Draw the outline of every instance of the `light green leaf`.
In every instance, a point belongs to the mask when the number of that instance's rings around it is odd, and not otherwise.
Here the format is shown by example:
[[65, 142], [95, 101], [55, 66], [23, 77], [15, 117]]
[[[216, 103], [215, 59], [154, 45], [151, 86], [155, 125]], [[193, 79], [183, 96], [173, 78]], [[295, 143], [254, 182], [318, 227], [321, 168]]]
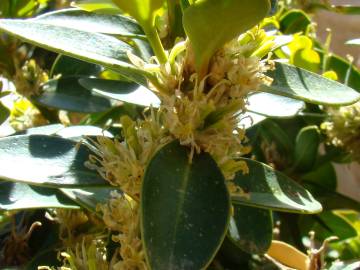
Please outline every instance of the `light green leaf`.
[[353, 39], [346, 42], [346, 44], [351, 45], [360, 45], [360, 38], [356, 39]]
[[116, 6], [112, 0], [81, 0], [73, 2], [70, 4], [74, 7], [77, 7], [83, 10], [90, 12], [94, 12], [104, 14], [113, 15], [120, 14], [121, 10]]
[[31, 186], [27, 184], [23, 183], [16, 183], [4, 181], [0, 181], [0, 210], [19, 210], [23, 209], [46, 208], [58, 208], [79, 209], [80, 207], [75, 203], [70, 200], [65, 196], [57, 189], [48, 188], [42, 187]]
[[141, 226], [143, 243], [150, 269], [158, 270], [179, 269], [205, 269], [209, 264], [219, 248], [225, 236], [228, 226], [230, 211], [230, 203], [223, 175], [209, 154], [203, 153], [199, 155], [195, 154], [190, 164], [189, 159], [189, 149], [175, 141], [167, 145], [157, 152], [148, 166], [143, 181], [141, 201]]
[[190, 40], [193, 49], [195, 54], [195, 59], [197, 71], [202, 77], [206, 74], [209, 62], [214, 53], [227, 42], [235, 38], [261, 21], [268, 13], [270, 9], [270, 2], [267, 0], [244, 0], [240, 1], [236, 0], [199, 0], [184, 10], [183, 21], [185, 31]]
[[271, 211], [265, 209], [261, 209], [242, 205], [234, 205], [234, 214], [230, 221], [228, 235], [229, 239], [237, 246], [245, 252], [253, 254], [262, 254], [266, 252], [271, 245], [273, 230], [272, 220], [272, 216]]
[[145, 38], [143, 31], [139, 25], [133, 20], [127, 17], [119, 15], [110, 15], [98, 14], [77, 9], [62, 9], [62, 10], [51, 12], [37, 17], [31, 21], [48, 25], [66, 27], [86, 32], [100, 33], [112, 35], [117, 35], [129, 37]]
[[56, 25], [51, 25], [44, 23], [40, 23], [31, 19], [29, 20], [16, 20], [2, 19], [0, 22], [0, 30], [12, 35], [22, 40], [43, 48], [49, 50], [85, 61], [101, 65], [108, 68], [119, 72], [125, 76], [135, 81], [146, 84], [143, 74], [146, 74], [127, 62], [128, 60], [126, 52], [133, 50], [131, 46], [124, 42], [113, 37], [98, 33], [92, 33], [78, 30]]
[[294, 166], [295, 170], [299, 171], [304, 172], [311, 170], [314, 165], [316, 160], [320, 142], [320, 134], [319, 130], [317, 126], [308, 126], [301, 129], [296, 138], [294, 156]]
[[321, 76], [297, 67], [282, 63], [276, 62], [276, 66], [274, 71], [271, 71], [267, 74], [274, 79], [273, 83], [270, 86], [262, 85], [260, 91], [267, 92], [292, 98], [303, 100], [310, 103], [329, 105], [346, 105], [351, 104], [360, 99], [360, 94], [351, 88], [332, 80], [327, 79]]
[[101, 186], [108, 186], [109, 184], [95, 171], [89, 169], [83, 164], [88, 160], [91, 153], [87, 147], [83, 146], [76, 147], [76, 142], [58, 137], [39, 135], [20, 135], [18, 136], [13, 136], [0, 139], [0, 161], [1, 167], [0, 174], [0, 178], [6, 180], [19, 182], [23, 182], [31, 184], [52, 187], [78, 187]]
[[272, 94], [268, 93], [254, 93], [248, 96], [248, 101], [247, 110], [261, 115], [272, 117], [292, 117], [298, 114], [302, 110], [304, 109], [305, 105], [304, 101], [297, 100], [290, 98]]
[[132, 83], [121, 81], [111, 80], [107, 80], [91, 78], [83, 78], [79, 80], [81, 85], [95, 93], [105, 97], [114, 99], [147, 107], [151, 105], [154, 107], [158, 107], [160, 105], [160, 101], [158, 97], [154, 93], [148, 89], [142, 86]]
[[233, 181], [242, 188], [245, 194], [232, 194], [232, 200], [234, 204], [238, 204], [275, 210], [280, 211], [308, 214], [320, 212], [322, 208], [321, 204], [315, 200], [311, 194], [300, 185], [289, 178], [280, 172], [276, 171], [269, 166], [260, 162], [245, 158], [241, 158], [241, 160], [245, 161], [249, 169], [249, 173], [247, 174], [238, 173]]
[[80, 77], [66, 77], [58, 79], [52, 80], [45, 83], [42, 87], [42, 93], [37, 96], [33, 96], [32, 98], [35, 102], [47, 107], [70, 111], [77, 112], [87, 113], [102, 112], [107, 110], [111, 108], [111, 102], [107, 98], [97, 95], [93, 93], [89, 90], [83, 87], [79, 82]]

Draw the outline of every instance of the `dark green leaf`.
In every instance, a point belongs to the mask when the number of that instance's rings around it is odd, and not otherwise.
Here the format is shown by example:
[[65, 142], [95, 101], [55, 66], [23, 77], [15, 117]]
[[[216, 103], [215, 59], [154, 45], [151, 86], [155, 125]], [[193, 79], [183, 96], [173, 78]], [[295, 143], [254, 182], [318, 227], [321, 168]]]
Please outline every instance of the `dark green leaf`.
[[346, 105], [351, 104], [360, 99], [360, 94], [351, 88], [332, 80], [327, 79], [321, 76], [303, 69], [286, 64], [277, 62], [276, 67], [274, 71], [270, 71], [268, 75], [274, 79], [272, 85], [268, 86], [264, 85], [261, 87], [261, 91], [267, 92], [292, 98], [303, 100], [310, 103], [332, 105]]
[[63, 77], [68, 76], [96, 76], [100, 73], [102, 69], [101, 66], [95, 64], [89, 63], [67, 56], [63, 55], [59, 55], [55, 61], [52, 67], [51, 71], [49, 75], [51, 78], [53, 77], [61, 74]]
[[271, 211], [265, 209], [261, 209], [242, 205], [234, 205], [234, 214], [230, 221], [229, 229], [228, 233], [229, 239], [235, 243], [238, 247], [244, 251], [249, 253], [262, 254], [266, 252], [270, 246], [272, 239], [273, 229], [272, 222], [272, 218]]
[[145, 38], [144, 34], [140, 26], [133, 20], [128, 17], [117, 15], [107, 15], [84, 11], [79, 9], [64, 9], [48, 13], [31, 20], [48, 25], [65, 27], [86, 32], [90, 32], [124, 36]]
[[268, 165], [250, 159], [242, 158], [246, 162], [250, 172], [247, 174], [238, 173], [233, 181], [241, 187], [246, 194], [232, 194], [232, 200], [234, 204], [238, 204], [263, 208], [271, 209], [279, 211], [304, 213], [302, 214], [316, 213], [322, 210], [321, 204], [315, 200], [311, 194], [300, 185], [289, 178], [280, 172], [276, 171]]
[[111, 103], [107, 98], [97, 95], [93, 93], [89, 90], [83, 87], [79, 82], [80, 77], [65, 77], [58, 79], [50, 80], [41, 87], [43, 91], [40, 95], [31, 97], [35, 102], [48, 107], [69, 111], [86, 113], [101, 112], [105, 111], [111, 108]]
[[0, 102], [0, 124], [1, 124], [9, 117], [10, 113], [9, 109], [6, 107]]
[[184, 28], [190, 41], [195, 54], [195, 60], [198, 73], [205, 76], [210, 59], [216, 51], [227, 42], [259, 23], [268, 13], [270, 9], [270, 2], [267, 0], [241, 0], [243, 1], [233, 0], [222, 1], [216, 0], [204, 0], [202, 1], [197, 1], [184, 10], [183, 19]]
[[280, 18], [280, 30], [285, 34], [294, 34], [299, 32], [306, 33], [307, 27], [311, 24], [311, 20], [306, 14], [306, 13], [301, 10], [291, 10], [286, 13]]
[[84, 146], [76, 147], [76, 142], [58, 137], [39, 135], [20, 135], [0, 139], [0, 161], [1, 167], [0, 174], [0, 178], [11, 181], [26, 182], [32, 184], [53, 187], [78, 187], [101, 186], [107, 186], [108, 184], [98, 173], [87, 168], [84, 164], [89, 159], [90, 150]]
[[188, 147], [180, 146], [178, 142], [173, 142], [162, 148], [153, 158], [148, 166], [143, 181], [141, 201], [141, 227], [144, 246], [150, 268], [158, 270], [179, 269], [205, 269], [209, 264], [223, 241], [228, 226], [230, 211], [230, 202], [223, 175], [209, 154], [203, 153], [199, 155], [195, 154], [190, 164], [189, 159]]
[[131, 79], [138, 82], [145, 83], [143, 75], [144, 73], [127, 62], [128, 60], [126, 52], [134, 50], [128, 44], [111, 36], [98, 33], [87, 32], [56, 25], [51, 25], [33, 20], [16, 20], [2, 19], [0, 22], [0, 30], [11, 34], [20, 39], [45, 49], [54, 51], [58, 53], [70, 56], [84, 61], [102, 65], [108, 68], [121, 73]]
[[140, 86], [134, 83], [112, 80], [108, 80], [89, 78], [83, 78], [79, 80], [81, 85], [95, 93], [105, 97], [114, 99], [143, 106], [151, 106], [157, 107], [160, 105], [160, 101], [158, 97], [152, 92], [148, 89], [142, 86]]
[[339, 13], [351, 15], [360, 15], [360, 6], [348, 5], [334, 5], [336, 6], [332, 6], [332, 10]]
[[76, 209], [80, 208], [78, 204], [74, 203], [65, 196], [57, 189], [48, 188], [42, 187], [31, 186], [27, 184], [23, 183], [16, 183], [4, 181], [0, 181], [0, 210], [16, 210], [36, 208], [65, 208]]
[[255, 93], [248, 96], [248, 101], [247, 110], [256, 113], [266, 116], [273, 117], [292, 117], [298, 114], [305, 106], [305, 102], [298, 100], [268, 93]]
[[302, 176], [302, 180], [305, 182], [310, 183], [321, 186], [329, 190], [334, 191], [336, 190], [337, 182], [337, 178], [335, 169], [331, 162], [328, 162], [318, 167]]
[[310, 170], [314, 165], [316, 160], [320, 142], [320, 134], [319, 130], [317, 126], [308, 126], [301, 129], [296, 138], [295, 148], [294, 155], [294, 170], [305, 172]]

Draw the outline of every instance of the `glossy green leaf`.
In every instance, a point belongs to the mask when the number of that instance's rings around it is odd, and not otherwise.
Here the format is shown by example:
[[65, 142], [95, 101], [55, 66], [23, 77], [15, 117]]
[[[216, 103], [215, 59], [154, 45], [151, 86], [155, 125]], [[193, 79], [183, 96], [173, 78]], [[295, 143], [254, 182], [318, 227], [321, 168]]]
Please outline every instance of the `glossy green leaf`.
[[202, 76], [206, 74], [209, 62], [214, 53], [227, 42], [235, 38], [242, 33], [259, 23], [268, 13], [270, 9], [270, 4], [269, 0], [244, 0], [240, 1], [236, 0], [199, 0], [184, 10], [183, 19], [184, 28], [190, 41], [195, 54], [195, 60], [198, 73]]
[[291, 10], [287, 12], [280, 18], [280, 30], [285, 34], [292, 34], [300, 32], [305, 33], [306, 33], [307, 28], [311, 23], [311, 19], [307, 16], [305, 12], [301, 10]]
[[353, 39], [346, 42], [346, 44], [351, 45], [360, 45], [360, 38], [356, 39]]
[[111, 192], [118, 190], [114, 187], [96, 187], [92, 188], [71, 189], [65, 188], [60, 189], [66, 196], [80, 205], [84, 208], [101, 216], [103, 215], [97, 212], [97, 204], [106, 204], [110, 198]]
[[357, 236], [357, 231], [347, 220], [340, 216], [330, 211], [327, 211], [314, 216], [301, 216], [299, 220], [299, 227], [305, 236], [309, 231], [314, 231], [316, 239], [320, 240], [321, 242], [330, 237], [335, 235], [341, 240]]
[[65, 196], [57, 189], [48, 188], [42, 187], [31, 186], [27, 184], [23, 183], [17, 183], [4, 181], [0, 181], [0, 210], [19, 210], [23, 209], [46, 208], [57, 208], [80, 209], [79, 205], [73, 202]]
[[316, 160], [320, 142], [320, 132], [317, 126], [308, 126], [301, 129], [296, 138], [294, 156], [294, 166], [295, 170], [305, 172], [310, 170], [314, 165]]
[[108, 183], [95, 171], [88, 169], [84, 164], [88, 159], [91, 152], [87, 147], [83, 146], [77, 147], [74, 141], [57, 137], [41, 135], [21, 135], [17, 136], [13, 136], [0, 139], [0, 161], [1, 167], [0, 174], [0, 178], [5, 180], [21, 182], [37, 185], [53, 187], [78, 187], [101, 186], [108, 186]]
[[102, 65], [110, 69], [120, 72], [125, 76], [133, 80], [144, 83], [143, 73], [132, 65], [127, 62], [128, 60], [126, 52], [134, 50], [128, 44], [111, 36], [98, 33], [87, 32], [76, 29], [55, 25], [51, 25], [33, 20], [16, 20], [2, 19], [0, 22], [0, 30], [12, 35], [22, 40], [43, 48], [49, 50], [88, 62]]
[[261, 209], [242, 205], [234, 205], [234, 214], [230, 221], [228, 233], [229, 239], [236, 244], [239, 248], [248, 253], [255, 254], [263, 254], [267, 251], [271, 244], [273, 231], [272, 218], [271, 211], [265, 209]]
[[63, 78], [51, 80], [45, 83], [42, 87], [42, 93], [37, 96], [33, 96], [32, 98], [35, 102], [47, 107], [70, 111], [77, 112], [87, 113], [102, 112], [107, 110], [111, 108], [111, 102], [107, 98], [97, 95], [93, 93], [89, 90], [83, 87], [79, 82], [80, 77], [65, 77]]
[[327, 79], [321, 76], [303, 69], [286, 64], [277, 62], [274, 71], [271, 71], [267, 74], [274, 79], [273, 83], [269, 86], [263, 85], [260, 90], [262, 91], [297, 99], [303, 100], [310, 103], [332, 105], [346, 105], [351, 104], [360, 99], [360, 94], [351, 88], [332, 80]]
[[143, 106], [151, 106], [157, 107], [160, 105], [160, 101], [158, 97], [152, 92], [148, 89], [142, 86], [132, 83], [121, 81], [111, 80], [107, 80], [91, 78], [83, 78], [79, 80], [81, 85], [95, 93], [105, 97], [114, 99]]
[[60, 75], [64, 77], [67, 76], [96, 76], [102, 71], [102, 67], [98, 65], [95, 64], [82, 61], [75, 58], [70, 57], [63, 55], [59, 55], [56, 59], [52, 67], [51, 71], [49, 75], [51, 78], [55, 76]]
[[240, 159], [245, 160], [249, 169], [249, 173], [244, 175], [241, 172], [236, 175], [234, 182], [243, 189], [246, 194], [245, 195], [239, 194], [232, 194], [232, 200], [234, 204], [244, 205], [288, 212], [296, 212], [305, 214], [316, 213], [322, 210], [321, 204], [315, 200], [311, 194], [300, 185], [292, 180], [282, 173], [274, 170], [274, 169], [267, 165], [250, 159], [242, 158]]
[[47, 25], [60, 26], [78, 30], [86, 32], [90, 32], [124, 36], [129, 37], [145, 38], [144, 34], [140, 26], [133, 20], [128, 17], [117, 15], [107, 15], [94, 13], [76, 9], [64, 9], [52, 12], [39, 16], [32, 20], [38, 23], [43, 23]]
[[158, 151], [150, 162], [144, 176], [141, 200], [141, 223], [142, 237], [148, 263], [151, 269], [161, 270], [176, 269], [204, 269], [208, 266], [224, 239], [228, 226], [230, 211], [230, 201], [223, 175], [210, 155], [206, 153], [193, 155], [192, 163], [189, 162], [189, 149], [175, 141], [167, 145]]
[[255, 93], [248, 96], [248, 101], [247, 110], [252, 112], [266, 116], [273, 117], [292, 117], [298, 114], [302, 110], [303, 110], [306, 104], [302, 101], [298, 100], [268, 93]]
[[115, 15], [119, 14], [122, 12], [121, 11], [115, 4], [112, 0], [81, 0], [73, 2], [72, 2], [71, 6], [77, 7], [83, 10], [90, 12], [94, 12], [102, 14]]
[[10, 113], [9, 109], [6, 107], [0, 102], [0, 124], [1, 124], [9, 117]]

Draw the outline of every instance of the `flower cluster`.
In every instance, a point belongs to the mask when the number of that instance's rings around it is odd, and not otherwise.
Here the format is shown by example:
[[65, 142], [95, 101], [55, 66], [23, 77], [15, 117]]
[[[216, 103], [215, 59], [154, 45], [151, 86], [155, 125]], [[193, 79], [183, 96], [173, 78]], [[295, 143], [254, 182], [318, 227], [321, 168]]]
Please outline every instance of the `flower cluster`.
[[142, 246], [139, 225], [139, 206], [142, 180], [145, 169], [155, 152], [174, 139], [179, 140], [180, 144], [191, 148], [190, 163], [193, 155], [203, 151], [211, 154], [224, 174], [230, 193], [242, 193], [241, 189], [234, 184], [232, 180], [237, 172], [248, 173], [246, 162], [237, 160], [241, 156], [250, 152], [250, 148], [246, 144], [245, 130], [241, 125], [241, 118], [246, 109], [246, 97], [249, 92], [257, 90], [261, 84], [267, 84], [272, 81], [263, 73], [272, 68], [271, 62], [267, 60], [262, 61], [255, 53], [262, 43], [264, 32], [256, 29], [253, 34], [248, 34], [235, 41], [228, 44], [218, 51], [210, 63], [208, 75], [203, 78], [199, 78], [198, 74], [194, 72], [192, 51], [188, 43], [183, 41], [174, 46], [169, 55], [169, 61], [161, 66], [154, 57], [148, 64], [129, 52], [129, 59], [138, 67], [154, 74], [154, 80], [150, 80], [150, 88], [159, 98], [161, 102], [158, 108], [150, 108], [144, 111], [144, 118], [135, 121], [126, 116], [121, 118], [122, 136], [114, 140], [106, 137], [99, 137], [91, 143], [94, 148], [94, 155], [90, 156], [88, 166], [95, 169], [114, 186], [118, 187], [122, 191], [113, 193], [108, 203], [99, 207], [103, 215], [103, 219], [107, 227], [118, 234], [112, 237], [113, 242], [119, 243], [118, 252], [120, 259], [113, 264], [114, 269], [146, 269], [144, 253]]
[[360, 152], [357, 150], [360, 149], [360, 102], [355, 103], [355, 104], [338, 108], [328, 108], [329, 119], [321, 125], [322, 128], [326, 133], [329, 139], [329, 142], [336, 146], [342, 147], [350, 153], [355, 160], [360, 161]]

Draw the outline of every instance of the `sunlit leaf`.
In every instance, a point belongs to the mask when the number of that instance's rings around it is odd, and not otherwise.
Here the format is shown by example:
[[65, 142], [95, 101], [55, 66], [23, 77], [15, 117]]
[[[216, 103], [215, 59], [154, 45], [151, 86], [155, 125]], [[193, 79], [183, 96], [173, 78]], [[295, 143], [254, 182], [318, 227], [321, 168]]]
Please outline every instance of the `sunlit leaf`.
[[243, 194], [232, 194], [232, 200], [234, 204], [238, 204], [263, 208], [271, 209], [279, 211], [304, 213], [316, 213], [322, 210], [321, 204], [315, 200], [311, 194], [300, 185], [282, 173], [274, 170], [274, 169], [267, 165], [250, 159], [242, 158], [241, 160], [246, 161], [250, 173], [246, 174], [238, 173], [233, 181], [242, 188], [245, 193]]
[[270, 9], [270, 2], [267, 0], [244, 0], [240, 1], [234, 0], [199, 0], [184, 10], [183, 21], [185, 31], [190, 40], [193, 49], [195, 54], [195, 60], [198, 73], [205, 76], [210, 59], [217, 50], [226, 43], [252, 27], [261, 21], [268, 13]]
[[74, 187], [107, 186], [108, 184], [97, 172], [89, 169], [85, 166], [85, 162], [89, 159], [90, 150], [84, 146], [76, 147], [76, 142], [58, 137], [39, 135], [20, 135], [0, 139], [0, 161], [1, 167], [0, 174], [0, 178], [5, 180], [21, 182], [37, 185], [52, 187]]

